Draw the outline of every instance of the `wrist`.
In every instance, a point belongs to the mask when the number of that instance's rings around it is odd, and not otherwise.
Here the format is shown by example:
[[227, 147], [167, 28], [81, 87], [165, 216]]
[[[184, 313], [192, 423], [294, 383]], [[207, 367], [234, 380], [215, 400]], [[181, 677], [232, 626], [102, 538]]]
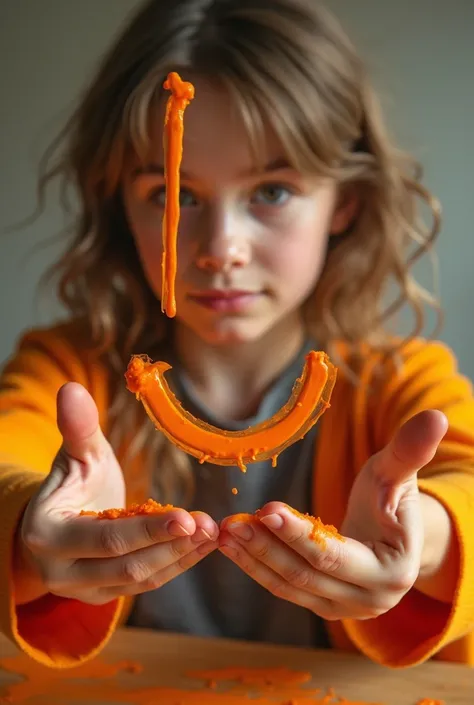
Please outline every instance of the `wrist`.
[[33, 556], [23, 541], [21, 529], [22, 523], [22, 519], [20, 519], [13, 540], [12, 563], [11, 567], [12, 573], [13, 592], [14, 600], [16, 605], [22, 605], [37, 599], [43, 596], [48, 592], [45, 588], [36, 562]]
[[415, 584], [415, 588], [433, 598], [445, 602], [452, 602], [456, 588], [459, 572], [459, 549], [455, 530], [450, 516], [444, 505], [432, 496], [422, 492], [420, 496], [422, 518], [424, 530], [424, 541], [418, 578]]

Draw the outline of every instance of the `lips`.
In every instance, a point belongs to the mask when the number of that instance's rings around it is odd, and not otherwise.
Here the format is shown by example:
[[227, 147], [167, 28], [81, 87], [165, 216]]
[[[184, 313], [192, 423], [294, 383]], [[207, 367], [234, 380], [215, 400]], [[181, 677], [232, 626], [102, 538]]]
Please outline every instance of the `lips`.
[[260, 296], [260, 292], [236, 289], [228, 290], [211, 289], [191, 293], [188, 297], [200, 305], [212, 310], [224, 312], [239, 312], [251, 306]]

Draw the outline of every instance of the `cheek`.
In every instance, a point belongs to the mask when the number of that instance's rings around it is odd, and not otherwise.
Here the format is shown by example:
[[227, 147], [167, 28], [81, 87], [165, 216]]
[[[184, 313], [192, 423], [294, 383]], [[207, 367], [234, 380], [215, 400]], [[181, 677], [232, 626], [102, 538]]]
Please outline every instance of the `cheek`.
[[278, 238], [272, 247], [268, 247], [265, 254], [268, 266], [278, 279], [280, 286], [294, 290], [302, 291], [314, 287], [324, 262], [328, 236], [326, 231], [314, 227], [314, 222], [307, 224], [301, 223], [285, 233], [284, 237]]

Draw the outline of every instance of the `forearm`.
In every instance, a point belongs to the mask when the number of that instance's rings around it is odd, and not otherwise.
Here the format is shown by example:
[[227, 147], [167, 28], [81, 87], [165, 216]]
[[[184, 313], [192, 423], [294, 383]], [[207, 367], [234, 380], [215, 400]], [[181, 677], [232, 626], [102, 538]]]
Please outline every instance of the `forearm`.
[[441, 601], [450, 603], [453, 599], [459, 574], [459, 548], [454, 528], [450, 517], [444, 506], [436, 499], [425, 493], [420, 494], [425, 537], [419, 576], [415, 584], [415, 588], [428, 596]]

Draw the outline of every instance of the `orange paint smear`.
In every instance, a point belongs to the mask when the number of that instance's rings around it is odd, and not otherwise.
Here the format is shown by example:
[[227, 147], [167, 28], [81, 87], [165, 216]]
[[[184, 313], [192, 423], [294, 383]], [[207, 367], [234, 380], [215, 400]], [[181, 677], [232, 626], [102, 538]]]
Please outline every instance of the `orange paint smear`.
[[226, 431], [203, 422], [184, 409], [169, 387], [164, 375], [171, 367], [167, 362], [151, 362], [145, 355], [135, 355], [131, 358], [125, 375], [127, 387], [142, 403], [149, 417], [157, 429], [161, 431], [179, 448], [200, 460], [222, 465], [237, 465], [244, 472], [247, 464], [271, 458], [274, 465], [278, 455], [286, 448], [304, 436], [330, 406], [330, 399], [336, 379], [336, 370], [325, 353], [312, 351], [307, 356], [301, 377], [296, 380], [289, 400], [272, 418], [243, 431]]
[[[68, 705], [68, 701], [77, 702], [127, 703], [133, 705], [383, 705], [379, 703], [352, 700], [339, 696], [332, 689], [322, 696], [318, 690], [310, 690], [305, 686], [311, 679], [309, 672], [292, 670], [285, 667], [275, 668], [248, 668], [234, 667], [186, 672], [186, 677], [203, 681], [203, 688], [194, 690], [166, 687], [134, 687], [134, 674], [143, 672], [142, 665], [134, 661], [123, 661], [111, 665], [98, 659], [69, 670], [50, 669], [23, 655], [13, 657], [0, 660], [0, 669], [17, 676], [22, 676], [24, 680], [7, 685], [0, 693], [0, 702], [39, 705], [51, 705], [51, 698], [57, 698], [61, 705]], [[418, 701], [417, 705], [444, 705], [443, 701], [427, 698]], [[229, 682], [238, 684], [233, 689], [216, 692], [218, 685]], [[246, 691], [238, 692], [246, 686], [250, 687]]]
[[[128, 703], [132, 705], [328, 705], [335, 703], [342, 705], [381, 705], [351, 701], [338, 697], [331, 691], [322, 697], [318, 696], [319, 691], [306, 689], [301, 686], [310, 680], [310, 673], [294, 671], [286, 668], [229, 668], [189, 672], [186, 676], [207, 682], [200, 690], [189, 690], [165, 687], [153, 687], [133, 688], [133, 675], [143, 670], [140, 663], [125, 661], [115, 664], [107, 664], [98, 659], [67, 671], [46, 668], [25, 656], [21, 656], [0, 660], [0, 669], [24, 677], [23, 681], [9, 685], [1, 694], [4, 703], [30, 703], [36, 705], [50, 705], [52, 696], [60, 698], [61, 705], [67, 705], [68, 699], [74, 702], [95, 700], [105, 703]], [[252, 685], [252, 690], [245, 692], [228, 691], [215, 692], [218, 685], [230, 681], [237, 682], [240, 687]], [[121, 675], [121, 681], [116, 680]]]
[[304, 519], [310, 522], [312, 526], [309, 536], [309, 538], [325, 548], [326, 546], [326, 539], [336, 539], [342, 542], [345, 540], [344, 538], [333, 525], [327, 525], [323, 523], [319, 517], [315, 517], [306, 513], [304, 514], [293, 508], [287, 505], [286, 504], [288, 510], [300, 519]]
[[311, 681], [311, 673], [304, 671], [295, 671], [285, 667], [275, 668], [243, 668], [231, 667], [218, 669], [189, 671], [186, 675], [190, 677], [207, 682], [217, 682], [236, 681], [243, 684], [257, 686], [261, 688], [283, 686], [285, 687], [305, 684]]
[[194, 86], [189, 82], [184, 82], [176, 72], [170, 72], [164, 84], [164, 88], [172, 92], [167, 101], [164, 132], [165, 168], [166, 196], [163, 223], [162, 289], [162, 310], [169, 317], [174, 317], [176, 313], [175, 292], [175, 281], [177, 265], [177, 237], [180, 214], [180, 168], [183, 150], [184, 118], [184, 111], [194, 97]]
[[84, 510], [80, 512], [80, 516], [92, 516], [102, 520], [112, 520], [120, 518], [126, 518], [130, 517], [164, 513], [175, 508], [172, 504], [163, 505], [150, 498], [144, 503], [140, 504], [134, 503], [128, 508], [112, 508], [97, 512]]

